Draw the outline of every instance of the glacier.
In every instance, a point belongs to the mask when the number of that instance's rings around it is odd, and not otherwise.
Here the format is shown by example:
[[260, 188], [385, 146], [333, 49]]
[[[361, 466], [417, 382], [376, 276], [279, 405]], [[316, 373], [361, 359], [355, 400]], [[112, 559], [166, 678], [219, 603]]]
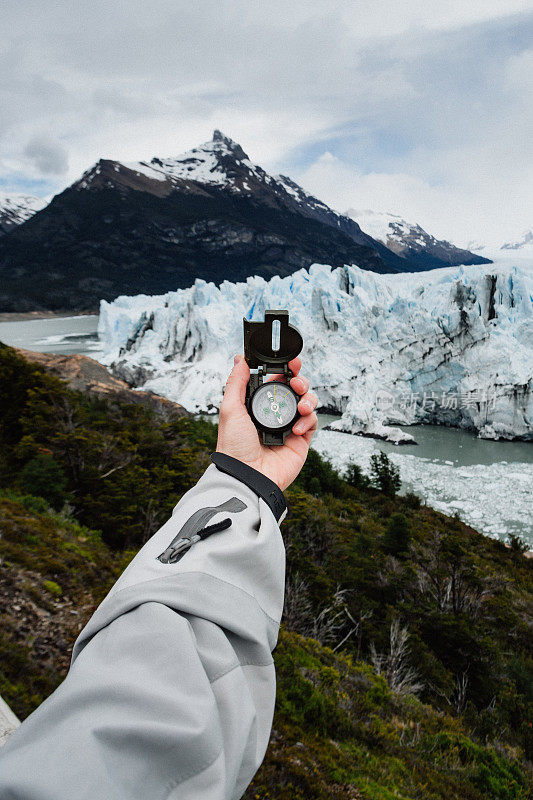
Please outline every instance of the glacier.
[[157, 296], [122, 296], [111, 302], [101, 301], [99, 331], [103, 349], [98, 359], [131, 385], [169, 397], [194, 412], [215, 412], [221, 403], [223, 387], [235, 353], [242, 352], [242, 317], [259, 321], [268, 308], [287, 308], [304, 337], [303, 366], [322, 409], [343, 415], [331, 427], [335, 430], [368, 435], [400, 442], [414, 438], [399, 427], [423, 423], [447, 425], [476, 431], [481, 438], [533, 440], [533, 262], [501, 258], [494, 264], [442, 268], [423, 273], [380, 275], [351, 266], [338, 268], [317, 264], [284, 278], [251, 277], [241, 283], [224, 282], [219, 286], [197, 279], [192, 287]]

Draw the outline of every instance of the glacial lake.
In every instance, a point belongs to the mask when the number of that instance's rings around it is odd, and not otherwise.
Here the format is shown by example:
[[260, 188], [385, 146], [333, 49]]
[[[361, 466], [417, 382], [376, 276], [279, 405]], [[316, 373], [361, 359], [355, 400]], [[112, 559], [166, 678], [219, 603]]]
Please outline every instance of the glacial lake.
[[30, 319], [11, 321], [0, 321], [0, 341], [12, 346], [39, 352], [50, 353], [69, 354], [78, 353], [93, 356], [99, 349], [99, 344], [97, 332], [98, 320], [98, 314], [66, 317], [51, 317], [40, 319]]
[[[458, 513], [464, 521], [486, 534], [504, 541], [510, 533], [518, 534], [533, 547], [533, 443], [480, 440], [470, 432], [435, 426], [416, 426], [405, 429], [413, 434], [418, 444], [396, 446], [391, 443], [323, 429], [337, 417], [319, 414], [319, 431], [314, 440], [314, 447], [331, 461], [341, 471], [352, 461], [360, 464], [364, 471], [368, 471], [371, 454], [384, 450], [399, 467], [403, 482], [402, 491], [416, 491], [428, 505], [449, 514]], [[97, 358], [100, 347], [97, 333], [98, 315], [86, 315], [0, 322], [0, 341], [13, 346], [41, 352], [67, 354], [80, 353]]]

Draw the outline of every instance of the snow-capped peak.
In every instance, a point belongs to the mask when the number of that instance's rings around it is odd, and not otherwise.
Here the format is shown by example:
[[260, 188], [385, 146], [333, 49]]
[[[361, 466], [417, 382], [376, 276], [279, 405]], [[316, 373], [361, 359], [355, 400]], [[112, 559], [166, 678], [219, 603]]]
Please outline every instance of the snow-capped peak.
[[49, 199], [42, 198], [31, 195], [21, 194], [16, 194], [8, 195], [0, 194], [0, 235], [7, 233], [11, 230], [24, 222], [47, 205]]
[[[197, 182], [214, 185], [221, 185], [234, 184], [235, 180], [230, 171], [228, 161], [244, 166], [248, 171], [256, 173], [257, 169], [249, 160], [247, 155], [238, 144], [218, 130], [215, 130], [211, 140], [178, 156], [163, 159], [155, 157], [146, 166], [173, 179]], [[135, 169], [135, 164], [125, 164], [131, 169]]]
[[219, 129], [214, 129], [213, 136], [211, 142], [205, 143], [207, 144], [203, 146], [213, 145], [213, 147], [223, 147], [230, 151], [232, 150], [241, 149], [240, 145], [233, 140], [229, 137], [222, 133]]
[[[306, 215], [318, 218], [327, 217], [327, 224], [337, 227], [352, 225], [356, 240], [359, 229], [351, 221], [342, 218], [340, 214], [315, 197], [309, 194], [291, 179], [283, 175], [271, 176], [262, 167], [253, 163], [239, 144], [216, 128], [213, 134], [212, 139], [179, 155], [165, 158], [155, 157], [148, 161], [129, 162], [101, 161], [89, 169], [75, 185], [78, 190], [101, 185], [111, 186], [121, 182], [119, 175], [128, 186], [150, 191], [146, 179], [168, 184], [166, 188], [153, 183], [153, 191], [157, 194], [169, 193], [179, 182], [181, 190], [194, 191], [194, 184], [209, 187], [227, 189], [231, 194], [249, 195], [260, 193], [265, 201], [265, 193], [271, 196], [270, 203], [298, 206]], [[132, 174], [137, 177], [132, 180]]]
[[446, 263], [451, 265], [488, 263], [488, 259], [476, 255], [469, 250], [459, 248], [445, 240], [439, 240], [424, 229], [417, 223], [409, 222], [397, 215], [387, 212], [378, 212], [371, 210], [348, 209], [344, 214], [356, 221], [364, 232], [384, 244], [398, 256], [423, 263], [426, 267], [441, 266]]
[[436, 243], [436, 238], [426, 232], [419, 224], [408, 222], [399, 216], [388, 212], [377, 212], [369, 209], [363, 210], [351, 209], [346, 210], [345, 215], [357, 221], [361, 228], [373, 238], [394, 249], [393, 244], [405, 245], [409, 239], [410, 245], [417, 244], [423, 247], [428, 238]]
[[508, 242], [503, 244], [500, 249], [503, 250], [514, 250], [533, 249], [533, 229], [528, 231], [524, 232], [521, 239], [517, 241], [513, 242]]

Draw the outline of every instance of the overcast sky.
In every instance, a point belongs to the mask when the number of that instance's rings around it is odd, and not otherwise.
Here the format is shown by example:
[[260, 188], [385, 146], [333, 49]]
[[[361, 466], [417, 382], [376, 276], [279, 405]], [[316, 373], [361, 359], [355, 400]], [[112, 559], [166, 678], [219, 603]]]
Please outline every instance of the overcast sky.
[[130, 160], [176, 155], [209, 138], [216, 127], [241, 144], [252, 160], [274, 173], [283, 171], [341, 212], [349, 207], [392, 211], [458, 243], [517, 238], [524, 229], [533, 227], [533, 0], [287, 0], [141, 0], [77, 0], [3, 0], [0, 48], [0, 188], [4, 193], [26, 191], [43, 196], [60, 191], [100, 157]]

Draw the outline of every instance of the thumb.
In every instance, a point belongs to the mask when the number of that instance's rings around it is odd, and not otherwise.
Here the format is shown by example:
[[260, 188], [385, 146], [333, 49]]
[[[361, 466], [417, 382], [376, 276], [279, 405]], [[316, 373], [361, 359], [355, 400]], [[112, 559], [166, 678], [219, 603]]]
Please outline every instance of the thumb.
[[225, 405], [244, 405], [246, 387], [250, 377], [250, 371], [247, 363], [242, 355], [236, 355], [234, 366], [226, 384], [223, 401]]

